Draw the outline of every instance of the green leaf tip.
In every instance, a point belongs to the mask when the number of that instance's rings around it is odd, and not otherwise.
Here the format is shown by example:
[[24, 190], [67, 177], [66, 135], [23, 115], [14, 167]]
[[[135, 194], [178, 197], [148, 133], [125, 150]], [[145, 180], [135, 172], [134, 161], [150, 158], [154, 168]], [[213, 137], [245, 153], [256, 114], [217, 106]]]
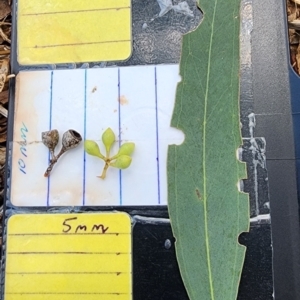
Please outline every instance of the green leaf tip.
[[237, 242], [241, 232], [248, 231], [249, 225], [249, 209], [248, 196], [238, 191], [237, 182], [246, 176], [245, 165], [236, 159], [236, 150], [242, 143], [239, 125], [239, 34], [240, 22], [239, 18], [240, 0], [219, 1], [215, 0], [201, 0], [200, 7], [204, 12], [204, 17], [199, 27], [194, 31], [183, 36], [180, 72], [182, 80], [177, 87], [175, 104], [171, 126], [182, 130], [186, 136], [183, 144], [169, 146], [167, 166], [168, 186], [168, 207], [173, 234], [176, 239], [176, 254], [182, 278], [190, 300], [236, 300], [246, 249]]

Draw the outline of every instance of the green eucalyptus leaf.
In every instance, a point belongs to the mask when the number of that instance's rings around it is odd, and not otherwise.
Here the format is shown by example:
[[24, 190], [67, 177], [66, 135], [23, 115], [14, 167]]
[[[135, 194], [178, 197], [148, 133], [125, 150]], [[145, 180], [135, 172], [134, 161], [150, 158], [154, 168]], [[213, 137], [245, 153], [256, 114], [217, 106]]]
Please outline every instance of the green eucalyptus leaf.
[[104, 157], [101, 153], [98, 144], [94, 141], [90, 140], [86, 140], [84, 143], [84, 148], [86, 152], [90, 155], [99, 157], [100, 158], [104, 159]]
[[111, 128], [109, 128], [105, 130], [102, 136], [102, 140], [104, 145], [106, 149], [106, 153], [108, 157], [110, 152], [111, 147], [115, 141], [115, 135]]
[[110, 166], [121, 169], [125, 169], [129, 167], [131, 163], [132, 159], [130, 156], [126, 155], [122, 155], [118, 157], [115, 161], [110, 163]]
[[183, 37], [180, 71], [182, 82], [177, 86], [176, 101], [171, 126], [183, 130], [186, 139], [182, 145], [169, 147], [168, 158], [168, 206], [173, 233], [176, 239], [176, 253], [182, 277], [189, 296], [191, 300], [232, 300], [236, 299], [245, 253], [245, 248], [238, 243], [239, 234], [249, 228], [248, 196], [239, 192], [236, 186], [239, 180], [246, 177], [245, 165], [237, 160], [236, 151], [242, 143], [239, 126], [239, 35], [240, 21], [239, 16], [240, 0], [219, 1], [215, 0], [201, 0], [199, 4], [204, 13], [204, 19], [197, 29]]

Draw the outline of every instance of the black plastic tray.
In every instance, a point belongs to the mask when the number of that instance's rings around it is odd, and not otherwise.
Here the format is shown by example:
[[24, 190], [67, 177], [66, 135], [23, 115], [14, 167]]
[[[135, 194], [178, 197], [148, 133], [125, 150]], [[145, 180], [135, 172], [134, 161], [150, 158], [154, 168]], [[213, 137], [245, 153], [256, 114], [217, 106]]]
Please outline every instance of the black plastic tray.
[[[254, 112], [256, 116], [255, 136], [259, 144], [265, 138], [267, 147], [266, 156], [267, 169], [260, 169], [257, 180], [260, 202], [258, 208], [253, 202], [253, 185], [251, 161], [247, 159], [249, 131], [243, 130], [245, 159], [248, 163], [247, 167], [249, 180], [245, 180], [245, 191], [250, 192], [252, 220], [249, 233], [242, 234], [239, 241], [248, 247], [239, 290], [238, 300], [265, 300], [272, 299], [274, 290], [276, 299], [291, 300], [300, 299], [300, 252], [299, 213], [297, 195], [296, 166], [296, 158], [300, 160], [300, 154], [295, 156], [295, 148], [291, 102], [300, 104], [300, 79], [294, 76], [289, 65], [289, 58], [286, 25], [285, 0], [267, 0], [263, 1], [253, 0], [254, 29], [251, 35], [252, 66], [244, 83], [241, 88], [241, 122], [245, 124], [250, 113]], [[138, 221], [133, 231], [133, 258], [134, 284], [133, 291], [135, 300], [157, 299], [166, 300], [178, 299], [183, 300], [188, 299], [178, 271], [171, 228], [168, 222], [167, 207], [91, 207], [80, 211], [118, 210], [127, 212], [133, 217], [138, 215], [157, 218], [157, 222], [147, 222], [143, 218]], [[20, 69], [16, 59], [16, 2], [14, 1], [13, 11], [12, 56], [11, 64], [12, 72], [17, 74]], [[12, 141], [15, 81], [13, 78], [10, 83], [8, 143]], [[269, 213], [268, 203], [270, 199], [273, 238], [271, 242], [271, 225], [269, 221], [265, 222], [255, 219], [257, 210], [264, 214]], [[8, 205], [5, 212], [7, 217], [16, 210]], [[47, 212], [47, 208], [34, 208], [29, 211]], [[9, 166], [8, 164], [6, 192], [9, 190]], [[166, 240], [171, 241], [171, 247], [166, 247]], [[55, 213], [56, 209], [52, 208], [48, 213]], [[133, 4], [138, 5], [138, 0], [133, 0]], [[9, 151], [6, 161], [10, 160]], [[5, 263], [5, 251], [2, 262]], [[253, 1], [246, 1], [251, 5]], [[297, 121], [294, 117], [295, 127]], [[71, 211], [77, 211], [76, 207]]]

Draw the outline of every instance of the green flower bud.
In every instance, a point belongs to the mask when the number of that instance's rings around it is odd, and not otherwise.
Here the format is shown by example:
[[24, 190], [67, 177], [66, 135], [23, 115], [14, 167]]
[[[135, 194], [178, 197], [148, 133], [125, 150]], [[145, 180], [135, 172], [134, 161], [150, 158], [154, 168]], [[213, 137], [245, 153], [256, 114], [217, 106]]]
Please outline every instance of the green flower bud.
[[107, 128], [109, 129], [106, 129], [102, 136], [103, 145], [104, 143], [106, 150], [106, 154], [108, 158], [111, 147], [115, 141], [115, 135], [111, 128]]
[[121, 169], [125, 169], [129, 167], [131, 163], [132, 159], [130, 156], [126, 155], [122, 155], [118, 157], [114, 162], [110, 163], [110, 166]]
[[84, 148], [86, 152], [90, 155], [99, 157], [100, 158], [104, 159], [104, 157], [101, 153], [98, 144], [94, 141], [90, 140], [86, 140], [84, 143]]
[[118, 152], [118, 156], [122, 155], [126, 155], [130, 156], [133, 152], [135, 148], [135, 144], [131, 142], [127, 143], [122, 144]]
[[130, 156], [133, 152], [135, 148], [135, 144], [131, 142], [127, 143], [122, 144], [117, 154], [112, 157], [111, 160], [113, 160], [122, 155], [126, 155]]

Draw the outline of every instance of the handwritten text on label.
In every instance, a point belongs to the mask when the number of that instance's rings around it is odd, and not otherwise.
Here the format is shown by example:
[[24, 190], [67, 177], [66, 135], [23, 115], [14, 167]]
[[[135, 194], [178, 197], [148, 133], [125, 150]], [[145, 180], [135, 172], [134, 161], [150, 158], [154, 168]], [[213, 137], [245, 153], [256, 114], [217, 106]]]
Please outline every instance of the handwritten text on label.
[[90, 227], [84, 224], [78, 224], [78, 222], [74, 222], [76, 223], [73, 222], [79, 218], [76, 217], [72, 217], [74, 218], [69, 218], [65, 219], [63, 223], [62, 222], [63, 228], [62, 232], [67, 233], [73, 233], [88, 232], [92, 232], [105, 234], [109, 227], [107, 227], [103, 224], [94, 224], [91, 226]]
[[21, 139], [20, 144], [20, 153], [22, 157], [23, 158], [19, 158], [18, 163], [19, 169], [22, 173], [26, 174], [26, 169], [25, 158], [27, 158], [27, 137], [26, 133], [28, 133], [28, 130], [23, 121], [22, 123], [23, 125], [20, 130], [20, 135]]

